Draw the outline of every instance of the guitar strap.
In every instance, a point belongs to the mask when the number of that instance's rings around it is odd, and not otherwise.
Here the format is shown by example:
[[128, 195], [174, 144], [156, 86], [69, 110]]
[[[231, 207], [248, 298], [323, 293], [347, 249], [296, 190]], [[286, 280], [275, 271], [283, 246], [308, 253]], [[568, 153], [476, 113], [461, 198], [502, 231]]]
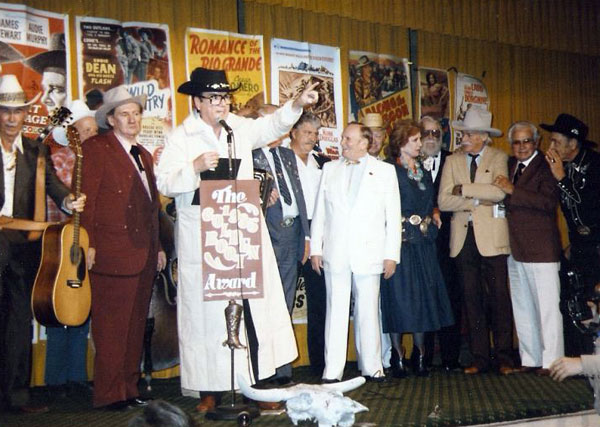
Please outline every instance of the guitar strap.
[[38, 240], [42, 235], [44, 230], [50, 225], [55, 223], [49, 222], [45, 222], [45, 211], [46, 205], [45, 201], [46, 197], [45, 190], [45, 174], [46, 160], [44, 156], [40, 154], [37, 159], [35, 197], [34, 213], [33, 220], [0, 216], [0, 229], [7, 229], [14, 230], [29, 231], [27, 241], [33, 241]]
[[[45, 185], [45, 178], [46, 160], [45, 156], [38, 152], [36, 173], [35, 200], [33, 221], [38, 222], [43, 222], [45, 219], [46, 202]], [[30, 231], [28, 235], [28, 240], [33, 241], [38, 240], [43, 233], [39, 231]]]

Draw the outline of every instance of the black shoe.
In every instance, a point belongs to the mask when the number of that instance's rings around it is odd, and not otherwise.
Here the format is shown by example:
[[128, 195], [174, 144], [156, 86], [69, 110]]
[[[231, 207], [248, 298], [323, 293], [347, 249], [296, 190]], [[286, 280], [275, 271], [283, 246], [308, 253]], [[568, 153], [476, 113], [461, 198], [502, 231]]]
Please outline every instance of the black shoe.
[[293, 384], [292, 381], [291, 377], [281, 377], [275, 379], [275, 383], [279, 386], [284, 386]]
[[392, 347], [390, 362], [392, 373], [393, 378], [404, 378], [408, 376], [408, 374], [403, 362], [403, 358], [399, 356], [396, 350]]
[[154, 400], [151, 398], [135, 397], [137, 398], [133, 398], [126, 401], [128, 405], [132, 407], [132, 408], [143, 407], [147, 406], [149, 401]]
[[462, 371], [462, 368], [458, 362], [454, 361], [452, 362], [444, 362], [443, 365], [443, 369], [447, 372], [453, 372], [453, 371], [457, 372]]
[[366, 375], [364, 376], [367, 382], [382, 383], [387, 381], [387, 377], [383, 376], [370, 376]]
[[100, 408], [99, 409], [116, 412], [126, 411], [132, 409], [132, 406], [129, 405], [129, 401], [125, 400], [126, 401], [120, 401], [111, 403]]

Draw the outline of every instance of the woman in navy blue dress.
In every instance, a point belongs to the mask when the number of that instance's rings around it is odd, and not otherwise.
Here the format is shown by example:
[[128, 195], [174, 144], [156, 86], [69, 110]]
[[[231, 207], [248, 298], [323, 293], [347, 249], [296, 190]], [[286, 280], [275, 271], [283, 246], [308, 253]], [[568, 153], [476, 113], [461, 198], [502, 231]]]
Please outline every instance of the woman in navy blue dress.
[[424, 332], [434, 331], [454, 323], [451, 309], [444, 282], [437, 259], [435, 241], [441, 222], [439, 211], [434, 208], [432, 177], [429, 172], [424, 170], [418, 159], [421, 147], [419, 125], [413, 121], [404, 121], [397, 124], [391, 135], [387, 153], [388, 161], [395, 165], [400, 189], [402, 218], [402, 236], [401, 259], [393, 276], [381, 282], [381, 301], [383, 332], [391, 334], [393, 347], [391, 363], [394, 376], [401, 377], [407, 375], [403, 363], [404, 352], [401, 345], [402, 333], [412, 333], [414, 342], [419, 351], [417, 374], [423, 376], [428, 374], [423, 362], [424, 348]]

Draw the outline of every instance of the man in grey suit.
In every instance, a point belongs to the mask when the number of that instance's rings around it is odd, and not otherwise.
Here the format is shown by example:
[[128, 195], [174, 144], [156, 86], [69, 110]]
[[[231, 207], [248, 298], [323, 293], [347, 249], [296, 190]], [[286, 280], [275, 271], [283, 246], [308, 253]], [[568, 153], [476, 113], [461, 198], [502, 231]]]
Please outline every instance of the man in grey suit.
[[[266, 213], [266, 222], [277, 262], [289, 313], [293, 311], [298, 273], [298, 262], [305, 263], [308, 257], [309, 229], [307, 213], [295, 155], [291, 149], [279, 146], [281, 139], [264, 148], [252, 150], [254, 168], [266, 170], [275, 177], [274, 189], [269, 206]], [[291, 365], [287, 364], [277, 369], [276, 377], [280, 383], [287, 383], [291, 378]]]

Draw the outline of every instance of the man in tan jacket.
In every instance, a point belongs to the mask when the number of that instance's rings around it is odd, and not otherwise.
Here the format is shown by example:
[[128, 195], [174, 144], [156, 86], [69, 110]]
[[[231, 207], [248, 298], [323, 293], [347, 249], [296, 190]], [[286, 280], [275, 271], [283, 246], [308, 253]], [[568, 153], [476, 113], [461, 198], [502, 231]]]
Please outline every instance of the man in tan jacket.
[[476, 374], [490, 369], [489, 321], [493, 332], [495, 354], [500, 374], [513, 373], [511, 356], [512, 338], [512, 325], [511, 304], [507, 280], [507, 256], [510, 252], [507, 223], [502, 202], [505, 196], [504, 192], [492, 184], [497, 176], [507, 176], [507, 154], [488, 145], [492, 137], [500, 136], [502, 132], [491, 127], [492, 116], [490, 112], [474, 107], [468, 111], [463, 121], [453, 121], [452, 125], [454, 129], [462, 132], [461, 150], [448, 157], [443, 169], [438, 201], [441, 211], [453, 211], [450, 241], [450, 255], [456, 262], [469, 329], [470, 350], [473, 356], [473, 365], [465, 369], [465, 374]]

